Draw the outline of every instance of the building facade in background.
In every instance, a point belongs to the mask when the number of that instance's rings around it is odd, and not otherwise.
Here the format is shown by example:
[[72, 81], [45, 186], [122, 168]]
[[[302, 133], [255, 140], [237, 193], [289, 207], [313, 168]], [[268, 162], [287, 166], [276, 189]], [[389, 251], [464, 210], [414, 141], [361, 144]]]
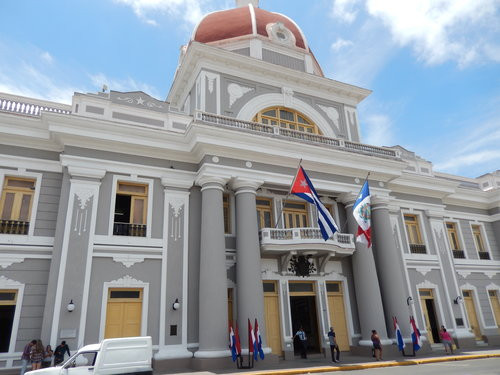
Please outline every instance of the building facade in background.
[[[300, 352], [292, 337], [302, 324], [308, 337], [308, 352], [321, 352], [328, 347], [327, 329], [334, 325], [341, 351], [369, 353], [371, 329], [377, 329], [387, 350], [394, 347], [393, 316], [397, 316], [404, 338], [411, 337], [410, 315], [414, 315], [429, 351], [439, 342], [438, 327], [445, 325], [460, 347], [500, 344], [500, 170], [472, 179], [433, 171], [432, 163], [399, 146], [378, 147], [361, 143], [357, 106], [371, 91], [325, 78], [300, 28], [289, 18], [246, 3], [233, 9], [209, 14], [198, 24], [189, 43], [182, 49], [179, 65], [166, 102], [140, 92], [74, 93], [71, 106], [0, 93], [0, 369], [18, 367], [24, 344], [36, 337], [53, 346], [64, 339], [72, 349], [110, 337], [149, 335], [153, 338], [157, 366], [204, 368], [229, 364], [228, 323], [239, 326], [243, 347], [247, 347], [247, 319], [258, 320], [269, 361], [276, 355], [289, 359]], [[288, 193], [300, 159], [320, 196], [341, 229], [329, 241], [322, 240], [314, 208]], [[353, 241], [357, 225], [350, 212], [368, 171], [372, 200], [373, 249]]]

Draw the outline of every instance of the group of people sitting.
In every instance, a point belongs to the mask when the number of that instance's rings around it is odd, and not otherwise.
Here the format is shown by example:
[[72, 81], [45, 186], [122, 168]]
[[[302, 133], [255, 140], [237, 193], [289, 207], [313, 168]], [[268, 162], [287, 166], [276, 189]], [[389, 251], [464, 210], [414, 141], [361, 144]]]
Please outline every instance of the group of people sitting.
[[36, 370], [52, 366], [52, 365], [56, 366], [64, 361], [64, 356], [66, 352], [70, 356], [69, 348], [64, 340], [56, 347], [55, 351], [52, 350], [51, 345], [44, 346], [41, 340], [33, 340], [27, 344], [24, 349], [21, 357], [22, 365], [20, 375], [24, 375], [29, 364], [31, 364], [32, 370]]

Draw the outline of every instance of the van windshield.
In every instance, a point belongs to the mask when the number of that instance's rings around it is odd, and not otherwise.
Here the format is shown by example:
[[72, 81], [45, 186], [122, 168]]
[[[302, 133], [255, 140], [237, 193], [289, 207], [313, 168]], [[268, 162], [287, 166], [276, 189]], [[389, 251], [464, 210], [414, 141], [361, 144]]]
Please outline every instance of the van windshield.
[[94, 366], [97, 354], [96, 350], [91, 352], [81, 352], [76, 354], [72, 357], [65, 363], [63, 367], [66, 369], [77, 367], [83, 367]]

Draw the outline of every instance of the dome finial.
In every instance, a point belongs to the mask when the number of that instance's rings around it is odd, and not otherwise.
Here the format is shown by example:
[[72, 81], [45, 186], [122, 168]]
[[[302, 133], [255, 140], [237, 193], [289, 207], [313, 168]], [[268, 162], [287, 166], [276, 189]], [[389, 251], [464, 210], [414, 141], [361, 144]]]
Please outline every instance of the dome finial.
[[253, 7], [257, 8], [258, 6], [259, 0], [235, 0], [236, 6], [237, 8], [247, 6], [248, 4], [252, 4]]

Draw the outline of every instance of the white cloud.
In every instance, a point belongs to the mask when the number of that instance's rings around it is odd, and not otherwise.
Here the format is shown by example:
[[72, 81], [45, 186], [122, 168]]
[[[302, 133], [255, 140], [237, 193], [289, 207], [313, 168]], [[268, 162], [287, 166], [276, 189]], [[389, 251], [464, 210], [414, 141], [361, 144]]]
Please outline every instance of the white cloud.
[[40, 57], [46, 62], [50, 64], [52, 64], [54, 60], [50, 53], [46, 51], [42, 53], [41, 53]]
[[387, 115], [379, 114], [371, 114], [366, 116], [362, 124], [362, 139], [364, 143], [380, 146], [387, 146], [393, 144], [392, 125], [392, 121]]
[[336, 52], [346, 47], [352, 46], [353, 44], [353, 42], [349, 40], [345, 40], [341, 38], [337, 38], [337, 39], [331, 46], [332, 50]]
[[156, 89], [152, 86], [148, 85], [144, 83], [137, 82], [130, 77], [123, 79], [115, 79], [107, 77], [104, 73], [99, 73], [94, 75], [89, 75], [89, 76], [94, 87], [102, 88], [103, 84], [107, 86], [109, 90], [122, 91], [142, 91], [154, 97], [159, 98], [160, 97]]
[[355, 21], [358, 12], [355, 8], [359, 0], [334, 0], [331, 15], [337, 20], [343, 21], [347, 23], [351, 23]]
[[442, 63], [449, 60], [456, 61], [462, 67], [485, 58], [498, 61], [498, 54], [500, 31], [498, 27], [500, 20], [500, 2], [496, 0], [404, 0], [366, 0], [366, 9], [370, 15], [382, 21], [390, 31], [394, 40], [401, 46], [411, 46], [418, 58], [430, 65]]
[[157, 26], [157, 21], [152, 17], [157, 16], [158, 12], [180, 18], [192, 26], [196, 24], [202, 17], [205, 12], [202, 7], [206, 1], [196, 0], [113, 0], [117, 3], [126, 5], [132, 8], [135, 14], [142, 20], [150, 25]]

